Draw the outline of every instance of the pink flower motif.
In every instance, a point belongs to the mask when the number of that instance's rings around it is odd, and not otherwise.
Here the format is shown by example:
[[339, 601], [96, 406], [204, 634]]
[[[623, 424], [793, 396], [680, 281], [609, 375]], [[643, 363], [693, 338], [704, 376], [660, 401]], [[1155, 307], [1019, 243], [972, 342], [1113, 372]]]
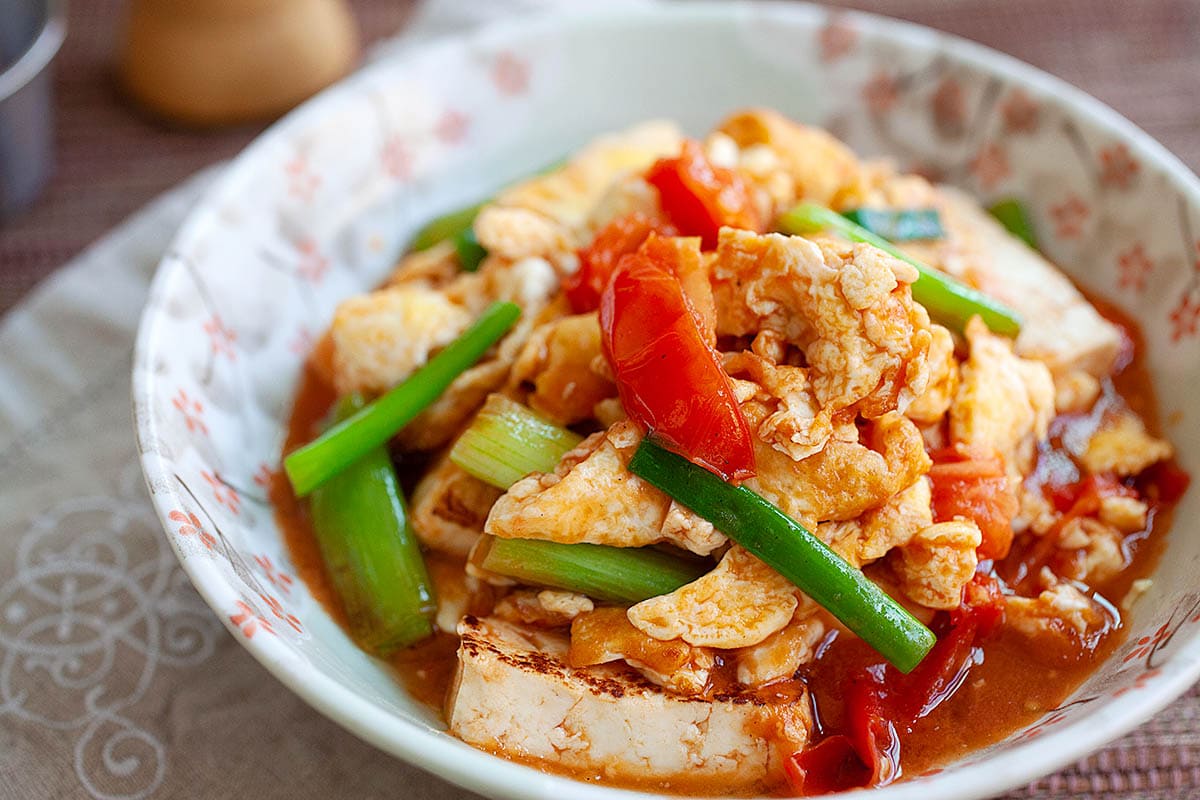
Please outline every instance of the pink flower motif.
[[235, 515], [240, 514], [241, 499], [237, 490], [225, 483], [217, 476], [206, 470], [201, 470], [201, 477], [209, 484], [216, 502], [226, 508]]
[[1083, 231], [1083, 226], [1090, 215], [1090, 207], [1077, 195], [1071, 194], [1061, 203], [1051, 207], [1050, 212], [1055, 221], [1057, 234], [1060, 238], [1067, 239], [1079, 238]]
[[286, 596], [290, 593], [290, 589], [294, 582], [294, 580], [291, 576], [276, 569], [269, 557], [265, 555], [256, 555], [254, 558], [255, 562], [259, 565], [268, 581], [282, 592]]
[[956, 138], [962, 135], [966, 126], [966, 97], [960, 81], [952, 77], [945, 77], [939, 85], [932, 99], [932, 109], [935, 126], [939, 133], [948, 138]]
[[211, 350], [214, 355], [225, 355], [232, 361], [236, 361], [236, 354], [235, 345], [237, 337], [235, 333], [226, 326], [218, 315], [214, 314], [202, 327], [209, 337]]
[[899, 86], [897, 80], [891, 75], [884, 72], [877, 72], [863, 88], [862, 96], [868, 108], [872, 114], [879, 116], [885, 115], [894, 108], [899, 98]]
[[1021, 89], [1013, 89], [1001, 105], [1001, 112], [1004, 123], [1004, 128], [1007, 133], [1033, 133], [1038, 126], [1040, 106], [1035, 102]]
[[1066, 711], [1058, 710], [1053, 712], [1046, 718], [1033, 727], [1020, 734], [1017, 738], [1018, 741], [1031, 739], [1039, 736], [1045, 732], [1047, 728], [1051, 727], [1060, 723], [1066, 718]]
[[415, 158], [410, 148], [400, 135], [391, 135], [385, 143], [382, 151], [381, 158], [384, 171], [390, 176], [398, 180], [405, 181], [411, 177]]
[[202, 434], [207, 434], [208, 430], [203, 418], [204, 407], [198, 400], [191, 398], [181, 387], [172, 400], [172, 405], [183, 415], [188, 431], [193, 432], [198, 431]]
[[458, 144], [465, 138], [469, 125], [469, 121], [466, 115], [453, 109], [447, 109], [441, 116], [435, 126], [434, 131], [436, 138], [446, 144]]
[[1152, 635], [1140, 637], [1134, 644], [1133, 648], [1123, 657], [1122, 662], [1125, 663], [1142, 658], [1150, 654], [1168, 635], [1168, 625], [1164, 622]]
[[1178, 303], [1170, 313], [1169, 317], [1172, 327], [1171, 337], [1173, 342], [1178, 342], [1185, 338], [1196, 336], [1200, 329], [1200, 297], [1193, 301], [1194, 287], [1183, 292]]
[[314, 335], [305, 327], [301, 326], [297, 331], [295, 335], [290, 341], [288, 346], [290, 351], [294, 354], [303, 357], [307, 356], [312, 350], [315, 343]]
[[328, 258], [321, 254], [315, 241], [309, 238], [305, 238], [296, 243], [296, 247], [301, 256], [297, 269], [297, 274], [311, 284], [320, 284], [327, 272], [330, 264]]
[[978, 153], [968, 166], [983, 190], [988, 191], [992, 189], [1011, 174], [1009, 162], [1006, 151], [1000, 144], [993, 142], [987, 142], [980, 149]]
[[1124, 143], [1119, 143], [1100, 151], [1101, 170], [1100, 175], [1100, 182], [1104, 185], [1127, 190], [1135, 178], [1140, 168], [1139, 163], [1133, 159]]
[[1115, 699], [1131, 691], [1143, 689], [1149, 681], [1153, 679], [1161, 673], [1161, 669], [1157, 668], [1153, 668], [1143, 672], [1137, 677], [1132, 685], [1123, 687], [1112, 694]]
[[264, 462], [259, 465], [258, 469], [253, 476], [253, 480], [255, 484], [264, 489], [269, 488], [274, 474], [270, 466]]
[[300, 621], [295, 615], [285, 612], [281, 603], [275, 597], [263, 594], [258, 595], [275, 616], [284, 621], [298, 633], [301, 633], [303, 629]]
[[206, 548], [211, 550], [215, 544], [215, 537], [204, 530], [198, 517], [192, 513], [188, 513], [178, 510], [173, 510], [168, 514], [168, 518], [179, 524], [178, 535], [184, 537], [195, 535]]
[[237, 613], [230, 615], [230, 621], [247, 639], [251, 639], [260, 628], [267, 633], [274, 633], [271, 623], [264, 617], [258, 614], [244, 601], [238, 600], [236, 603]]
[[1142, 243], [1138, 242], [1118, 256], [1119, 279], [1118, 286], [1123, 289], [1130, 289], [1140, 292], [1144, 291], [1146, 284], [1146, 279], [1153, 269], [1154, 264], [1147, 255]]
[[505, 95], [514, 96], [524, 93], [528, 87], [530, 75], [530, 68], [527, 62], [520, 59], [512, 53], [507, 51], [499, 54], [493, 63], [491, 69], [491, 78], [498, 91]]
[[832, 63], [852, 51], [857, 42], [858, 35], [855, 29], [851, 27], [841, 15], [833, 15], [818, 34], [819, 54], [820, 60], [824, 63]]
[[299, 154], [285, 165], [285, 171], [288, 177], [288, 194], [305, 203], [311, 202], [321, 182], [320, 177], [311, 172], [306, 156]]

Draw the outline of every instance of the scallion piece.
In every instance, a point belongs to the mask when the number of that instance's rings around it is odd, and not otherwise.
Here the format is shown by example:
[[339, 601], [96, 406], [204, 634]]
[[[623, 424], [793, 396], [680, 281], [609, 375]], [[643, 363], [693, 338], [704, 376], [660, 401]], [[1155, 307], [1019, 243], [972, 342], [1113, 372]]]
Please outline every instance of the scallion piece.
[[640, 444], [628, 469], [705, 519], [805, 592], [905, 674], [921, 661], [936, 641], [934, 634], [857, 569], [850, 565], [800, 524], [748, 488], [734, 486], [647, 438]]
[[474, 272], [478, 270], [480, 264], [487, 257], [487, 251], [478, 241], [471, 226], [455, 235], [453, 240], [461, 269], [466, 272]]
[[697, 579], [711, 569], [711, 565], [701, 561], [677, 557], [652, 548], [625, 548], [585, 543], [569, 544], [541, 540], [507, 539], [485, 535], [472, 556], [474, 562], [487, 571], [513, 578], [524, 583], [578, 592], [598, 600], [630, 604], [671, 592]]
[[841, 212], [844, 217], [865, 229], [891, 242], [943, 238], [944, 232], [938, 211], [932, 208], [905, 210], [876, 209], [866, 207]]
[[485, 203], [483, 202], [444, 215], [429, 222], [416, 233], [410, 247], [414, 251], [426, 250], [443, 241], [460, 235], [463, 231], [471, 229], [478, 213]]
[[[393, 465], [385, 448], [378, 445], [324, 484], [310, 497], [313, 528], [328, 576], [346, 612], [352, 637], [366, 650], [382, 657], [432, 635], [431, 619], [436, 609], [430, 581], [408, 515]], [[338, 416], [342, 420], [362, 407], [362, 400], [354, 396], [341, 400]]]
[[492, 394], [487, 400], [470, 425], [461, 435], [450, 451], [449, 457], [452, 462], [470, 474], [504, 491], [525, 476], [534, 472], [550, 472], [566, 452], [578, 445], [582, 438], [566, 429], [549, 422], [526, 407], [498, 394]]
[[797, 206], [784, 213], [779, 220], [779, 228], [786, 233], [803, 235], [831, 228], [852, 240], [870, 244], [915, 267], [920, 274], [918, 279], [911, 287], [913, 299], [925, 307], [933, 318], [953, 330], [961, 332], [972, 316], [979, 315], [992, 331], [1003, 336], [1015, 337], [1020, 332], [1021, 322], [1018, 314], [1002, 304], [942, 273], [932, 269], [904, 253], [887, 241], [831, 210], [820, 205], [804, 203]]
[[285, 458], [284, 466], [296, 495], [301, 498], [375, 447], [380, 446], [438, 398], [456, 377], [480, 359], [488, 349], [510, 329], [520, 315], [520, 307], [510, 302], [496, 302], [486, 310], [476, 323], [408, 379], [367, 405], [352, 416], [336, 424], [312, 442], [294, 451]]
[[1018, 199], [1010, 198], [997, 202], [988, 209], [989, 213], [1005, 227], [1010, 233], [1019, 238], [1032, 248], [1037, 248], [1036, 238], [1027, 209]]

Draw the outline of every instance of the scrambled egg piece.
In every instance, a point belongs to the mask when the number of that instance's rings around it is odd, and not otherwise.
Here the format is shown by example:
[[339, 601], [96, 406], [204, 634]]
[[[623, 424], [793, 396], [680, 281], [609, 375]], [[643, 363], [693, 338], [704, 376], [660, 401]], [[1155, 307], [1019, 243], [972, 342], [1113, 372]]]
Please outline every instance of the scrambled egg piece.
[[574, 667], [585, 667], [622, 660], [653, 683], [683, 695], [701, 695], [707, 687], [716, 658], [710, 649], [692, 646], [679, 639], [664, 641], [648, 636], [630, 623], [623, 608], [605, 607], [578, 616], [571, 625], [571, 642], [567, 660]]
[[930, 377], [926, 390], [914, 399], [904, 412], [908, 418], [922, 425], [931, 425], [940, 421], [950, 408], [959, 382], [959, 366], [955, 354], [953, 335], [942, 325], [931, 324], [931, 340], [928, 358]]
[[1108, 627], [1113, 621], [1110, 612], [1087, 596], [1071, 583], [1059, 580], [1051, 574], [1043, 576], [1050, 585], [1034, 598], [1011, 596], [1005, 598], [1005, 619], [1008, 626], [1028, 636], [1035, 637], [1046, 635], [1085, 640]]
[[595, 607], [593, 601], [584, 595], [573, 592], [546, 589], [542, 590], [518, 589], [504, 596], [496, 605], [493, 611], [493, 615], [510, 622], [552, 628], [569, 626], [578, 616], [592, 611]]
[[598, 138], [578, 152], [562, 167], [522, 182], [501, 192], [494, 201], [481, 209], [474, 226], [476, 237], [491, 255], [510, 261], [537, 255], [567, 270], [576, 249], [588, 245], [592, 233], [610, 219], [597, 218], [595, 210], [612, 186], [643, 171], [660, 158], [678, 154], [683, 136], [673, 123], [658, 121], [640, 124], [623, 132]]
[[1136, 475], [1155, 463], [1172, 458], [1173, 450], [1170, 442], [1149, 435], [1141, 419], [1131, 413], [1122, 413], [1105, 420], [1097, 432], [1091, 437], [1081, 458], [1083, 465], [1093, 474], [1110, 473], [1123, 477]]
[[1133, 497], [1106, 495], [1101, 498], [1098, 518], [1106, 524], [1111, 526], [1122, 533], [1130, 533], [1142, 530], [1146, 527], [1149, 509], [1148, 504], [1139, 499]]
[[1022, 318], [1022, 328], [1015, 345], [1018, 355], [1044, 362], [1056, 376], [1078, 369], [1100, 378], [1110, 373], [1120, 348], [1121, 337], [1118, 328], [1104, 319], [1062, 272], [1035, 250], [1010, 234], [968, 194], [949, 186], [939, 186], [932, 197], [947, 234], [943, 239], [905, 243], [903, 249], [924, 262], [974, 286], [1018, 312]]
[[973, 577], [978, 562], [976, 551], [982, 540], [981, 532], [972, 520], [956, 519], [932, 525], [920, 531], [906, 544], [898, 548], [890, 559], [901, 589], [910, 599], [929, 608], [954, 609], [961, 603], [962, 589]]
[[464, 557], [468, 554], [481, 533], [489, 511], [501, 492], [467, 473], [450, 461], [448, 451], [441, 454], [417, 484], [411, 499], [411, 522], [418, 539], [428, 548]]
[[816, 649], [824, 638], [827, 628], [826, 616], [819, 605], [803, 594], [790, 622], [783, 628], [756, 645], [737, 651], [737, 681], [744, 686], [761, 686], [783, 679], [791, 678], [800, 667], [816, 658]]
[[1018, 477], [1031, 471], [1034, 463], [1037, 442], [1045, 438], [1049, 423], [1054, 415], [1055, 389], [1050, 373], [1044, 364], [1014, 355], [1011, 341], [991, 333], [979, 317], [973, 317], [965, 328], [971, 356], [961, 366], [961, 379], [950, 410], [950, 431], [953, 442], [966, 446], [970, 452], [1001, 455], [1010, 475]]
[[[802, 200], [835, 207], [844, 207], [863, 195], [869, 185], [869, 174], [851, 149], [824, 130], [799, 124], [769, 109], [751, 109], [733, 115], [722, 122], [716, 130], [729, 138], [747, 155], [739, 166], [774, 199], [776, 214]], [[756, 148], [774, 157], [749, 155]]]
[[408, 377], [428, 360], [431, 351], [448, 344], [460, 335], [473, 320], [466, 308], [450, 300], [440, 291], [415, 284], [403, 285], [349, 298], [338, 306], [331, 325], [335, 387], [340, 395], [361, 392], [369, 395], [383, 393]]
[[725, 543], [725, 537], [707, 523], [681, 507], [673, 508], [670, 498], [628, 471], [627, 466], [642, 438], [636, 426], [627, 421], [616, 423], [605, 432], [594, 434], [564, 456], [552, 474], [535, 473], [517, 482], [495, 503], [485, 525], [486, 532], [500, 537], [541, 539], [567, 543], [585, 542], [635, 548], [667, 541], [704, 556]]
[[932, 337], [926, 311], [912, 300], [907, 286], [918, 278], [915, 268], [872, 247], [824, 239], [813, 240], [725, 228], [721, 231], [716, 258], [711, 267], [718, 335], [752, 335], [767, 330], [800, 347], [806, 359], [808, 388], [794, 387], [799, 400], [784, 421], [772, 418], [759, 434], [797, 459], [819, 452], [832, 435], [835, 417], [858, 414], [870, 419], [898, 409], [903, 410], [926, 389], [929, 378], [927, 359]]
[[[925, 449], [921, 433], [912, 422], [896, 412], [875, 420], [864, 428], [862, 444], [857, 440], [857, 428], [850, 426], [856, 435], [855, 442], [832, 438], [820, 452], [797, 462], [766, 443], [755, 442], [757, 475], [745, 484], [811, 530], [822, 521], [855, 519], [869, 509], [877, 507], [928, 472], [932, 463]], [[756, 424], [758, 411], [749, 403], [742, 406], [751, 425]]]
[[564, 314], [565, 306], [552, 300], [558, 289], [558, 278], [550, 264], [543, 259], [529, 258], [511, 265], [495, 260], [483, 267], [480, 272], [464, 274], [444, 290], [448, 296], [476, 304], [475, 317], [493, 300], [509, 300], [522, 306], [522, 316], [491, 354], [458, 376], [438, 399], [401, 430], [395, 439], [403, 450], [424, 451], [440, 448], [461, 431], [468, 417], [476, 411], [488, 395], [503, 386], [518, 355], [534, 330], [541, 324]]
[[905, 489], [889, 498], [882, 506], [868, 511], [856, 519], [820, 523], [813, 532], [854, 567], [861, 567], [881, 558], [894, 548], [908, 544], [919, 532], [934, 524], [931, 506], [931, 488], [928, 479], [922, 476]]
[[1064, 573], [1068, 577], [1086, 581], [1094, 585], [1111, 577], [1127, 566], [1128, 562], [1122, 546], [1123, 536], [1119, 530], [1097, 519], [1089, 517], [1080, 517], [1068, 521], [1060, 533], [1057, 545], [1062, 550], [1078, 550], [1078, 556], [1074, 564], [1068, 566]]
[[603, 360], [600, 330], [596, 313], [564, 317], [542, 325], [536, 328], [513, 366], [508, 385], [513, 391], [528, 390], [525, 400], [527, 405], [560, 425], [570, 425], [592, 418], [597, 402], [616, 396], [616, 387], [611, 378], [592, 368], [598, 359]]
[[713, 571], [669, 594], [649, 599], [635, 605], [628, 610], [629, 621], [637, 628], [652, 637], [664, 641], [678, 638], [692, 645], [728, 649], [746, 647], [757, 644], [786, 625], [798, 605], [795, 586], [741, 547], [734, 545]]

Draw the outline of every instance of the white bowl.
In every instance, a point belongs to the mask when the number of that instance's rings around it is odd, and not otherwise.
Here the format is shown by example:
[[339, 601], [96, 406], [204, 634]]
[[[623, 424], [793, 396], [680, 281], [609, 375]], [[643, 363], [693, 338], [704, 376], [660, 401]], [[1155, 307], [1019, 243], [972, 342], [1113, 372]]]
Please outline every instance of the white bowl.
[[[595, 134], [650, 117], [671, 117], [697, 134], [737, 107], [760, 103], [833, 130], [861, 153], [893, 155], [902, 166], [930, 172], [984, 196], [1015, 195], [1027, 198], [1046, 251], [1084, 285], [1115, 300], [1141, 322], [1165, 420], [1186, 468], [1198, 470], [1200, 446], [1200, 295], [1196, 237], [1200, 232], [1200, 181], [1159, 145], [1112, 110], [1047, 74], [979, 46], [908, 24], [795, 4], [677, 4], [511, 22], [376, 63], [288, 116], [238, 158], [190, 217], [158, 271], [141, 326], [133, 371], [137, 435], [147, 482], [171, 543], [196, 587], [233, 633], [267, 669], [323, 713], [383, 749], [472, 790], [499, 797], [592, 799], [647, 796], [545, 774], [472, 749], [444, 732], [438, 716], [408, 697], [385, 666], [356, 649], [294, 574], [260, 482], [263, 470], [276, 464], [302, 357], [339, 299], [379, 283], [417, 224], [560, 157]], [[1053, 770], [1129, 730], [1182, 693], [1200, 674], [1200, 598], [1195, 577], [1200, 559], [1200, 492], [1184, 500], [1153, 587], [1134, 608], [1127, 643], [1062, 706], [1036, 725], [936, 773], [875, 792], [879, 800], [969, 798], [995, 794]]]

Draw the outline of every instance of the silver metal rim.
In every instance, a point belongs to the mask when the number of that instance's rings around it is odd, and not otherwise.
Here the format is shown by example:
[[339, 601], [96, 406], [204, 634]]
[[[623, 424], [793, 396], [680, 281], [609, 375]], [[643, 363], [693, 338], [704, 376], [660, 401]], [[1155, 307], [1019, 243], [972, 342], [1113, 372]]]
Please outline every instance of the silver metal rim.
[[25, 52], [7, 69], [0, 73], [0, 103], [28, 84], [41, 74], [57, 53], [66, 35], [65, 4], [64, 0], [48, 0], [46, 22], [37, 36]]

